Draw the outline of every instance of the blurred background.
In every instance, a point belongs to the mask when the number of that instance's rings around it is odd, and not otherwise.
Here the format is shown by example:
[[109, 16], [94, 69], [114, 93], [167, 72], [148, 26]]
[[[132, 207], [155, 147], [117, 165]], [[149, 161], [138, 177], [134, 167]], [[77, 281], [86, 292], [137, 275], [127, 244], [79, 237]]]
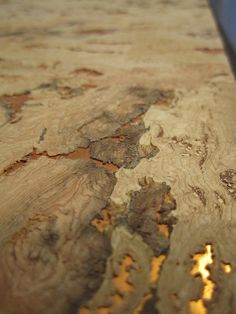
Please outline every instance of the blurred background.
[[218, 27], [223, 38], [224, 43], [234, 75], [236, 75], [236, 0], [210, 0], [210, 4], [216, 20]]

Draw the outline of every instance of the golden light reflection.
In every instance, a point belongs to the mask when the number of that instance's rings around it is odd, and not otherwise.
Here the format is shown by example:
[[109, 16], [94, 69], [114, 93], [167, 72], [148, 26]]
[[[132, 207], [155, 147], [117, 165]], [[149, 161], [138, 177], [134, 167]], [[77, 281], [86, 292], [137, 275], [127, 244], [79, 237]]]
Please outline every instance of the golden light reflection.
[[159, 277], [161, 267], [166, 257], [165, 255], [160, 255], [160, 256], [152, 258], [151, 266], [150, 277], [150, 281], [152, 284], [156, 283]]
[[201, 298], [200, 300], [196, 301], [191, 301], [190, 304], [190, 313], [193, 314], [207, 314], [207, 310]]
[[118, 294], [116, 294], [112, 296], [111, 295], [112, 303], [114, 306], [114, 307], [117, 306], [121, 305], [123, 302], [123, 297]]
[[205, 247], [207, 252], [203, 253], [194, 254], [193, 259], [196, 262], [191, 272], [192, 275], [197, 276], [195, 275], [200, 275], [204, 284], [203, 292], [202, 294], [202, 298], [196, 301], [191, 301], [190, 304], [190, 313], [193, 314], [206, 314], [207, 310], [205, 306], [203, 301], [206, 300], [211, 300], [214, 290], [215, 285], [214, 283], [210, 278], [210, 272], [207, 268], [209, 265], [213, 263], [212, 250], [212, 246], [209, 244]]
[[111, 216], [108, 209], [107, 208], [103, 208], [101, 212], [102, 218], [94, 218], [91, 223], [91, 224], [97, 228], [97, 230], [101, 232], [101, 233], [104, 232], [104, 231], [109, 224], [111, 224]]
[[139, 304], [135, 309], [133, 313], [134, 314], [140, 314], [143, 309], [146, 302], [150, 299], [151, 299], [152, 295], [149, 293], [145, 295], [141, 300]]
[[109, 307], [99, 307], [101, 308], [97, 308], [96, 312], [99, 314], [110, 314], [111, 312]]
[[167, 238], [169, 238], [169, 229], [167, 225], [165, 224], [159, 224], [158, 227], [159, 232], [165, 236]]
[[192, 275], [196, 275], [200, 274], [202, 278], [204, 285], [205, 283], [202, 298], [205, 300], [210, 300], [212, 297], [215, 285], [214, 282], [209, 279], [210, 275], [210, 271], [207, 268], [207, 266], [213, 263], [212, 253], [212, 249], [210, 244], [209, 244], [207, 245], [206, 246], [206, 252], [202, 254], [195, 254], [193, 258], [196, 262], [191, 272]]
[[90, 314], [90, 312], [88, 308], [84, 307], [85, 308], [81, 308], [78, 313], [79, 314]]
[[225, 273], [230, 273], [232, 270], [232, 268], [230, 264], [228, 263], [222, 263], [222, 267]]
[[126, 293], [130, 292], [134, 290], [134, 287], [128, 281], [129, 276], [129, 272], [131, 268], [134, 264], [134, 261], [132, 257], [128, 255], [126, 255], [123, 260], [120, 266], [119, 272], [117, 276], [115, 276], [112, 280], [114, 284], [120, 293]]

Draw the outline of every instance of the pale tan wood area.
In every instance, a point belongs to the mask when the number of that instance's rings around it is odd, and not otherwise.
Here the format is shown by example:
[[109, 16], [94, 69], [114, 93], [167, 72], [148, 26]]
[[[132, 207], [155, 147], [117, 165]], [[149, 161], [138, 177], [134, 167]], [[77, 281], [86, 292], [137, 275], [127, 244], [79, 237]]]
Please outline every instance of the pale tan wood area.
[[0, 314], [219, 314], [236, 314], [236, 162], [236, 87], [219, 37], [206, 0], [131, 0], [29, 1], [0, 0], [0, 265]]

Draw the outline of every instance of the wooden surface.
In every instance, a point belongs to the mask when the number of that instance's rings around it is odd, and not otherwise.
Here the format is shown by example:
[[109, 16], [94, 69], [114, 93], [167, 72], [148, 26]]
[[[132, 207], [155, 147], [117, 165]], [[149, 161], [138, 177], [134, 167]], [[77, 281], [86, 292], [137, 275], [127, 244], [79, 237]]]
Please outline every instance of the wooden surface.
[[0, 278], [0, 314], [177, 314], [231, 314], [236, 313], [236, 160], [236, 88], [212, 16], [205, 0], [168, 0], [67, 1], [63, 0], [37, 1], [14, 1], [0, 0]]

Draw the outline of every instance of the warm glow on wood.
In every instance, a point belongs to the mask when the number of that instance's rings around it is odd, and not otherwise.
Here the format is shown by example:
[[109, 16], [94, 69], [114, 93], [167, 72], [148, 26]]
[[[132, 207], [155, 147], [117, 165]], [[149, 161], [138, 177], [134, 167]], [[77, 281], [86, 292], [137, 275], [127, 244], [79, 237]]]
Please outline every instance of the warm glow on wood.
[[133, 291], [134, 288], [133, 287], [128, 281], [129, 274], [130, 268], [134, 263], [134, 259], [133, 261], [132, 257], [127, 255], [128, 256], [125, 256], [120, 266], [119, 274], [112, 279], [114, 284], [119, 291], [119, 292], [124, 293], [125, 291], [125, 293]]
[[198, 254], [194, 255], [193, 260], [197, 261], [191, 272], [192, 275], [195, 275], [200, 274], [205, 285], [204, 286], [203, 294], [202, 298], [209, 301], [212, 297], [213, 292], [215, 284], [209, 279], [210, 275], [210, 273], [208, 269], [207, 270], [207, 266], [213, 263], [211, 245], [206, 245], [206, 252], [202, 254]]
[[101, 307], [99, 308], [95, 311], [99, 314], [110, 314], [110, 308], [108, 307]]
[[151, 283], [156, 283], [159, 277], [161, 267], [166, 257], [165, 255], [161, 255], [157, 257], [153, 257], [152, 260], [151, 264], [150, 279]]
[[152, 295], [149, 293], [145, 295], [140, 302], [140, 303], [136, 308], [133, 313], [134, 314], [140, 314], [143, 309], [144, 306], [146, 302], [150, 299], [151, 299]]
[[193, 314], [207, 314], [207, 310], [204, 305], [202, 299], [201, 299], [197, 301], [191, 301], [190, 304], [190, 313]]
[[79, 314], [90, 314], [90, 312], [88, 308], [84, 307], [85, 308], [81, 308], [78, 313]]
[[111, 217], [108, 209], [107, 208], [103, 208], [101, 214], [102, 214], [102, 218], [94, 218], [91, 223], [92, 225], [96, 227], [98, 231], [103, 232], [106, 228], [111, 222]]
[[158, 225], [159, 231], [160, 233], [164, 235], [164, 236], [168, 238], [169, 236], [169, 229], [167, 225], [165, 224], [160, 224]]
[[112, 303], [114, 306], [118, 306], [122, 304], [123, 303], [123, 299], [122, 296], [118, 295], [120, 294], [116, 294], [111, 297], [112, 301]]
[[206, 314], [207, 310], [205, 306], [203, 301], [206, 300], [211, 300], [214, 290], [215, 285], [213, 281], [211, 280], [210, 279], [210, 271], [207, 269], [208, 265], [212, 264], [213, 262], [212, 251], [212, 247], [209, 243], [207, 246], [206, 244], [206, 252], [204, 253], [195, 254], [193, 258], [193, 259], [196, 263], [193, 268], [191, 272], [192, 275], [197, 276], [195, 275], [200, 275], [204, 284], [203, 292], [202, 294], [202, 298], [196, 301], [191, 301], [190, 304], [190, 313], [193, 314]]
[[232, 268], [230, 264], [226, 263], [222, 263], [222, 266], [225, 273], [230, 273], [232, 270]]

